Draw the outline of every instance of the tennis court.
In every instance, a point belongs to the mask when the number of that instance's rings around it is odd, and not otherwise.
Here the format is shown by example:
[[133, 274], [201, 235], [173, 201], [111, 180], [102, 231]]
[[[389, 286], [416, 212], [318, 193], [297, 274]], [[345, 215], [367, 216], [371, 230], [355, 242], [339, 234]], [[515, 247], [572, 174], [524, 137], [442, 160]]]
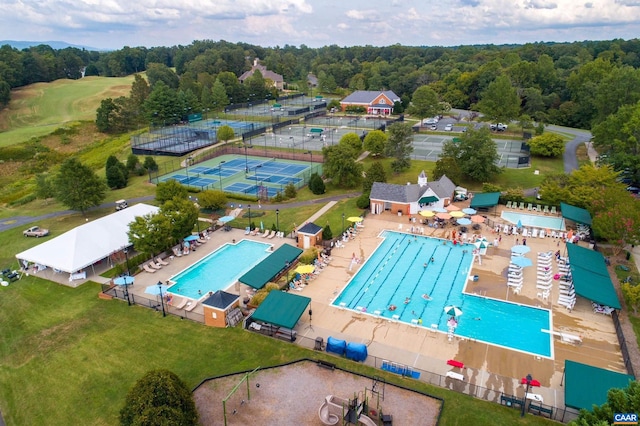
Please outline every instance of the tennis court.
[[297, 189], [307, 183], [310, 176], [313, 172], [322, 173], [320, 164], [271, 158], [245, 156], [225, 155], [196, 165], [183, 168], [155, 179], [156, 183], [171, 180], [175, 180], [184, 185], [202, 190], [211, 189], [217, 189], [225, 192], [246, 195], [254, 195], [258, 198], [263, 199], [270, 198], [283, 191], [288, 184], [293, 183]]

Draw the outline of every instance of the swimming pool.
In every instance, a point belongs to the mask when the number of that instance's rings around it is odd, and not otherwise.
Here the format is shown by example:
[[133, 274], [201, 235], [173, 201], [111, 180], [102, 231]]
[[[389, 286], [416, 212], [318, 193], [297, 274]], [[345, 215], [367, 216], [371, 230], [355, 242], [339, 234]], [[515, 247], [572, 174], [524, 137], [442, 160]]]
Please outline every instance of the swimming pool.
[[[412, 324], [412, 320], [418, 321], [421, 326], [429, 328], [436, 325], [438, 330], [446, 332], [448, 316], [444, 312], [444, 306], [454, 305], [460, 307], [463, 313], [455, 331], [456, 335], [516, 350], [527, 352], [546, 357], [551, 357], [551, 335], [540, 330], [551, 330], [551, 317], [548, 310], [463, 293], [472, 265], [472, 245], [455, 245], [450, 241], [389, 231], [382, 233], [383, 241], [333, 302], [335, 306]], [[429, 296], [429, 300], [422, 298], [425, 294]], [[396, 306], [395, 310], [388, 309], [392, 305]]]
[[533, 227], [566, 231], [564, 219], [561, 217], [553, 217], [533, 215], [522, 213], [506, 211], [501, 212], [501, 218], [515, 225], [520, 221], [521, 225], [525, 227]]
[[168, 288], [168, 292], [178, 295], [198, 299], [209, 292], [227, 288], [238, 280], [237, 279], [270, 254], [270, 244], [248, 240], [242, 240], [236, 244], [225, 244], [204, 258], [177, 274], [170, 279], [177, 283]]

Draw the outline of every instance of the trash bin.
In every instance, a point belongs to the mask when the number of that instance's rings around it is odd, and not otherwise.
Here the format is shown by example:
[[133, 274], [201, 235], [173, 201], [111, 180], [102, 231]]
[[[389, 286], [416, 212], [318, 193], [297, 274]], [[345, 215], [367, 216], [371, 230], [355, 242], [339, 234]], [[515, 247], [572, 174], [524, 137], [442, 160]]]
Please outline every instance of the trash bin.
[[315, 341], [315, 345], [314, 349], [320, 351], [324, 350], [323, 349], [323, 338], [321, 337], [316, 337]]
[[473, 283], [474, 282], [477, 282], [479, 280], [479, 276], [478, 275], [474, 275], [472, 278]]

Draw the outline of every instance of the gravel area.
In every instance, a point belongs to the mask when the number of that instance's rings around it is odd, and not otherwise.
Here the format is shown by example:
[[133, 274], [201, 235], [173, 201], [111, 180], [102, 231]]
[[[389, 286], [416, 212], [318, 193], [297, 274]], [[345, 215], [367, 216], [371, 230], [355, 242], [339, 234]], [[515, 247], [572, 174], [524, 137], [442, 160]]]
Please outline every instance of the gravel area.
[[[369, 399], [370, 410], [380, 411], [393, 416], [393, 423], [397, 425], [436, 425], [442, 402], [433, 398], [388, 384], [384, 384], [384, 401], [382, 397], [382, 384], [377, 384], [380, 391], [379, 409], [376, 395], [371, 392], [373, 380], [342, 371], [323, 368], [310, 361], [302, 361], [294, 364], [256, 372], [250, 379], [251, 400], [247, 399], [247, 388], [244, 382], [227, 402], [227, 425], [259, 424], [264, 425], [323, 425], [317, 413], [326, 396], [333, 395], [346, 399], [353, 398], [355, 394], [361, 398], [365, 392]], [[223, 425], [224, 421], [222, 401], [240, 381], [243, 375], [234, 375], [228, 377], [212, 380], [202, 385], [194, 392], [194, 396], [202, 425]]]

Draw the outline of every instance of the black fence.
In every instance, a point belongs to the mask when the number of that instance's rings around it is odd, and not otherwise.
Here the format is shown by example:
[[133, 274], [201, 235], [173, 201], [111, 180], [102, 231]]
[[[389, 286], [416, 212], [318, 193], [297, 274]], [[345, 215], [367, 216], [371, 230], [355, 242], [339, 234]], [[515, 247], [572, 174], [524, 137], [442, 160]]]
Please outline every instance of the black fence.
[[[630, 357], [626, 339], [623, 332], [621, 325], [618, 311], [613, 311], [612, 316], [613, 321], [615, 329], [619, 342], [623, 359], [623, 361], [629, 375], [635, 376], [633, 366]], [[636, 344], [634, 341], [632, 344]]]

